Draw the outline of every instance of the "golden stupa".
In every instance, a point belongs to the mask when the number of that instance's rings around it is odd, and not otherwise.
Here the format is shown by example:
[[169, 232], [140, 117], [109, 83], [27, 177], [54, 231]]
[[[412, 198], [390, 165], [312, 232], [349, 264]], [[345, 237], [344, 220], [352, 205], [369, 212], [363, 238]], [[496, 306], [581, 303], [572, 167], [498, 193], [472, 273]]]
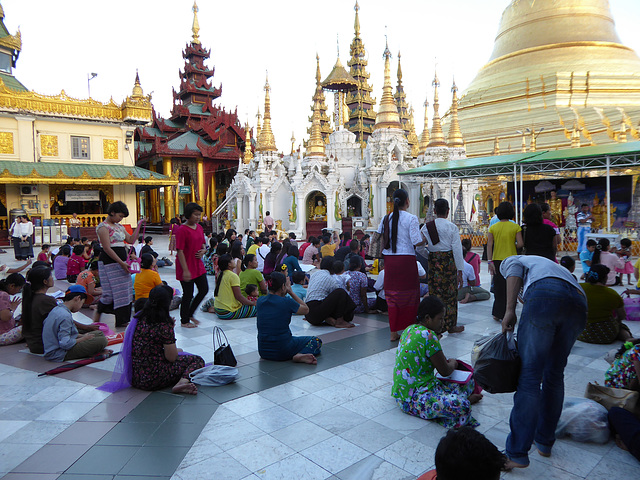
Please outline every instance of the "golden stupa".
[[527, 151], [612, 143], [640, 139], [640, 135], [635, 127], [640, 121], [640, 58], [633, 50], [621, 44], [607, 0], [513, 0], [503, 13], [491, 58], [479, 72], [460, 100], [458, 110], [459, 121], [469, 156], [492, 155], [497, 138], [506, 152], [508, 146], [519, 150], [523, 141]]

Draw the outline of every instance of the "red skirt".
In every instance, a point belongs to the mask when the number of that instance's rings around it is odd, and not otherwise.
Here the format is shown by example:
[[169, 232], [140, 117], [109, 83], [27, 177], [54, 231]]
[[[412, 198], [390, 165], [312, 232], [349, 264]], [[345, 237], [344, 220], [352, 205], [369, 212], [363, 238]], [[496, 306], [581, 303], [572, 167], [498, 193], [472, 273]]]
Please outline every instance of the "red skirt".
[[394, 332], [403, 330], [415, 322], [420, 299], [419, 288], [419, 280], [416, 257], [412, 255], [386, 255], [384, 258], [385, 262], [384, 289], [388, 307], [390, 330]]

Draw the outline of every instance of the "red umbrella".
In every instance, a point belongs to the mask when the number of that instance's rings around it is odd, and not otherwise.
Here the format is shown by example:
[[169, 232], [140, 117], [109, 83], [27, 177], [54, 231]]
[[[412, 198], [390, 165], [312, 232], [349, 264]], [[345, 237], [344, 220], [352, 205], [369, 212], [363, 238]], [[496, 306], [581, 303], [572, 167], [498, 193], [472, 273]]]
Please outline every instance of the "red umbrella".
[[75, 369], [76, 368], [98, 362], [103, 361], [113, 356], [118, 354], [119, 352], [112, 352], [104, 354], [98, 354], [86, 359], [78, 360], [80, 361], [65, 364], [40, 374], [37, 376], [53, 375]]

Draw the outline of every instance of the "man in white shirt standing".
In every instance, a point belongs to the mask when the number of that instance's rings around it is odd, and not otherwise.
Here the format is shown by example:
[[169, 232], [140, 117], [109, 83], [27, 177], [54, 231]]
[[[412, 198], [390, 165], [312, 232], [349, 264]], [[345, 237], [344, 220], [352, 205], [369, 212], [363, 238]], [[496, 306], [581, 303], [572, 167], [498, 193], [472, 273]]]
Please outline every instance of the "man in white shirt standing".
[[450, 211], [447, 199], [439, 198], [434, 203], [435, 219], [425, 224], [421, 231], [427, 242], [429, 265], [429, 294], [439, 297], [445, 305], [446, 309], [444, 320], [444, 328], [450, 333], [458, 333], [463, 331], [465, 327], [457, 325], [457, 317], [458, 289], [463, 286], [462, 275], [464, 267], [464, 260], [459, 230], [455, 224], [447, 220]]
[[263, 272], [264, 265], [264, 261], [271, 249], [269, 237], [264, 237], [263, 242], [261, 246], [257, 248], [256, 252], [256, 256], [258, 263], [257, 271]]

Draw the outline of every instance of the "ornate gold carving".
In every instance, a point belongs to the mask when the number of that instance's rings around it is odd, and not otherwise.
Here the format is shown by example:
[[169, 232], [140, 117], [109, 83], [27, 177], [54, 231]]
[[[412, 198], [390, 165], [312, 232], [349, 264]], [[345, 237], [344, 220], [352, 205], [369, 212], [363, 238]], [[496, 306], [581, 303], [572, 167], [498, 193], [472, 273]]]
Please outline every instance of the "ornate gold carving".
[[10, 49], [15, 50], [19, 52], [21, 51], [22, 44], [21, 39], [21, 33], [19, 29], [14, 36], [8, 35], [0, 39], [0, 46], [7, 47]]
[[7, 88], [0, 78], [0, 108], [16, 111], [24, 111], [50, 114], [55, 116], [99, 118], [104, 120], [121, 122], [127, 120], [146, 121], [152, 121], [152, 110], [150, 97], [135, 98], [129, 97], [119, 106], [112, 99], [107, 103], [102, 103], [92, 99], [82, 100], [69, 97], [63, 90], [59, 96], [48, 96], [29, 91], [25, 92], [18, 92]]
[[58, 137], [55, 135], [40, 135], [41, 151], [41, 156], [58, 156]]
[[112, 139], [103, 139], [103, 145], [104, 159], [115, 160], [119, 159], [119, 149], [118, 140]]
[[14, 154], [13, 137], [13, 132], [0, 132], [0, 154]]

